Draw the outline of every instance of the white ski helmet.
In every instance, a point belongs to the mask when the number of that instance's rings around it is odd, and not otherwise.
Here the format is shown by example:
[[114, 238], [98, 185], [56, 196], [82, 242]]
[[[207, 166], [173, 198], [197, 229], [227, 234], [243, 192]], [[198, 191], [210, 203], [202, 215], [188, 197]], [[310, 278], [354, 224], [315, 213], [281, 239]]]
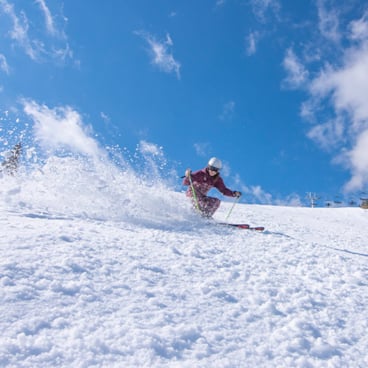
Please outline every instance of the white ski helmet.
[[215, 168], [219, 170], [222, 168], [222, 164], [221, 160], [217, 159], [219, 158], [213, 157], [209, 160], [208, 164], [209, 168], [210, 166]]

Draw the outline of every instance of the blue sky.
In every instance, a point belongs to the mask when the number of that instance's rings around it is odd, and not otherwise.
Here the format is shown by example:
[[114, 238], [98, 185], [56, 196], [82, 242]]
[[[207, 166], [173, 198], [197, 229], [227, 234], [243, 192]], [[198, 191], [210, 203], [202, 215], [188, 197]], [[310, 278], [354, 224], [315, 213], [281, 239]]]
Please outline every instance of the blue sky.
[[0, 110], [3, 135], [15, 120], [19, 124], [31, 124], [41, 117], [45, 122], [51, 116], [72, 121], [98, 139], [101, 145], [118, 145], [133, 152], [137, 145], [158, 149], [181, 175], [188, 166], [194, 170], [203, 167], [210, 156], [218, 156], [224, 163], [223, 175], [229, 187], [244, 192], [243, 202], [303, 204], [307, 192], [315, 192], [325, 200], [358, 198], [368, 187], [368, 9], [365, 1], [352, 0], [348, 2], [320, 0], [312, 1], [251, 0], [151, 1], [135, 0], [113, 1], [0, 0]]

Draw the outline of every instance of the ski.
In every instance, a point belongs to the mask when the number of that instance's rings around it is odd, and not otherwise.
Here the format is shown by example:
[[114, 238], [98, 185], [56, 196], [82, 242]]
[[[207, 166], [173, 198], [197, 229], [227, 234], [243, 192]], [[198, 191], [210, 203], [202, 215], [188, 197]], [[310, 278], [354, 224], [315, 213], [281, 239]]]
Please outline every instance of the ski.
[[225, 223], [219, 223], [217, 224], [224, 225], [234, 227], [241, 229], [253, 230], [256, 231], [263, 231], [266, 229], [262, 226], [251, 226], [248, 224], [243, 224]]

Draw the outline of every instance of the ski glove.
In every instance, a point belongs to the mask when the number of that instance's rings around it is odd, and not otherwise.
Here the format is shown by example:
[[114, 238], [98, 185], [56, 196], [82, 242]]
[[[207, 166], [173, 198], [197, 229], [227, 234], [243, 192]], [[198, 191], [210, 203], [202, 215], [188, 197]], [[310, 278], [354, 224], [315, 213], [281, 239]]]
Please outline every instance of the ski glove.
[[242, 193], [238, 191], [234, 191], [233, 193], [233, 197], [240, 198], [242, 194]]
[[185, 177], [189, 178], [191, 175], [191, 170], [189, 169], [188, 168], [185, 172]]

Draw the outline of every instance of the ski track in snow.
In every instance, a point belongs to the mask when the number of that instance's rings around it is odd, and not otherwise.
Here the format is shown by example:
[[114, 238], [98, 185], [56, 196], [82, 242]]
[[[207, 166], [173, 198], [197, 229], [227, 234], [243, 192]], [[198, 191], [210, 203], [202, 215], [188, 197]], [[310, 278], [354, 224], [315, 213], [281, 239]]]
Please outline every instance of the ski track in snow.
[[[206, 223], [187, 212], [180, 219], [170, 206], [164, 204], [167, 222], [161, 212], [142, 219], [112, 219], [51, 210], [47, 207], [39, 209], [26, 204], [28, 199], [19, 198], [24, 190], [3, 191], [0, 212], [1, 239], [0, 288], [1, 312], [0, 367], [330, 367], [368, 367], [368, 281], [367, 212], [358, 208], [318, 209], [248, 205], [238, 204], [231, 216], [231, 221], [267, 226], [264, 233], [224, 227]], [[224, 202], [215, 217], [222, 221], [231, 205]], [[185, 207], [186, 199], [183, 194], [172, 193], [172, 198]]]

